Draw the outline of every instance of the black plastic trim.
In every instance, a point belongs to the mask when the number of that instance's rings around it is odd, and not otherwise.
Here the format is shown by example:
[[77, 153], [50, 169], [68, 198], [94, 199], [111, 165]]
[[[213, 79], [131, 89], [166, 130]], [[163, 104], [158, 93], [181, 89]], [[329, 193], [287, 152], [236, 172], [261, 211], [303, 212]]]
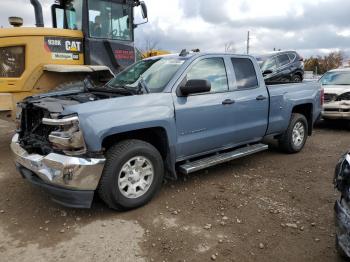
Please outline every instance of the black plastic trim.
[[46, 183], [36, 175], [30, 170], [18, 164], [16, 166], [21, 175], [32, 184], [41, 188], [45, 191], [50, 195], [52, 201], [67, 207], [74, 208], [91, 208], [92, 203], [94, 195], [94, 191], [77, 190], [73, 190], [60, 187], [52, 185]]

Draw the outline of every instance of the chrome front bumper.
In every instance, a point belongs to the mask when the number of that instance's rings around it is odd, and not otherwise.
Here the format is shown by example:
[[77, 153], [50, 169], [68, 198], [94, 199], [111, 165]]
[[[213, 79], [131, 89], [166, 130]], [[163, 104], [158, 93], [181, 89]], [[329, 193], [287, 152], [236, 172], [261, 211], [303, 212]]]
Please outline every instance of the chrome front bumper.
[[104, 166], [105, 160], [104, 158], [84, 158], [72, 157], [54, 153], [51, 153], [45, 156], [34, 154], [30, 154], [20, 146], [18, 133], [12, 139], [11, 148], [14, 155], [16, 164], [18, 164], [28, 169], [37, 175], [44, 182], [50, 185], [57, 186], [68, 189], [79, 190], [96, 190], [101, 177]]
[[323, 118], [332, 119], [346, 119], [350, 120], [350, 101], [338, 101], [336, 102], [332, 102], [324, 104], [324, 107], [322, 111], [322, 116]]

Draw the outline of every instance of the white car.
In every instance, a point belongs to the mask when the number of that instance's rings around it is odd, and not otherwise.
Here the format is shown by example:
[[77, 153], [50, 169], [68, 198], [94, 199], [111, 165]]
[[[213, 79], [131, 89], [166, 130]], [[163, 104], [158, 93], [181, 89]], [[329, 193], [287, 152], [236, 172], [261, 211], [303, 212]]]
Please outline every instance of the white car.
[[331, 70], [324, 74], [319, 81], [324, 89], [324, 97], [325, 101], [322, 113], [322, 117], [325, 119], [345, 119], [350, 120], [350, 68], [345, 68], [341, 69], [337, 69]]

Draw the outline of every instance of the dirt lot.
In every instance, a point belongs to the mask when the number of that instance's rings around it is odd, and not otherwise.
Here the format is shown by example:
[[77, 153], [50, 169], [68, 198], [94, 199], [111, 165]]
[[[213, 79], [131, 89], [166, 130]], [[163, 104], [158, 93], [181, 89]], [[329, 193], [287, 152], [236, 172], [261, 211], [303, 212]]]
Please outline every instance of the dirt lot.
[[114, 212], [105, 207], [98, 199], [91, 210], [77, 210], [64, 208], [50, 201], [47, 195], [25, 182], [15, 170], [9, 148], [12, 126], [4, 122], [0, 123], [0, 261], [212, 261], [338, 261], [334, 246], [333, 204], [338, 195], [331, 185], [334, 167], [340, 155], [350, 148], [350, 138], [348, 129], [343, 125], [318, 127], [302, 153], [294, 155], [285, 155], [273, 149], [269, 151], [235, 161], [188, 176], [180, 176], [179, 181], [166, 183], [160, 193], [150, 204], [140, 209], [125, 213]]

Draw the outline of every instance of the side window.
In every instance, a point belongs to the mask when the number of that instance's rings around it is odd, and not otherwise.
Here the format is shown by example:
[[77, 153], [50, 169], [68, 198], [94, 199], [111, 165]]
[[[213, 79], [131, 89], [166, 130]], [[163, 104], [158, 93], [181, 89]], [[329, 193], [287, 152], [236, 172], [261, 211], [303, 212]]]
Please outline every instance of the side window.
[[112, 39], [129, 40], [131, 40], [132, 36], [131, 27], [132, 29], [131, 21], [130, 17], [131, 17], [132, 8], [129, 6], [124, 5], [124, 6], [117, 4], [112, 4], [112, 31], [111, 33]]
[[258, 82], [255, 69], [253, 64], [251, 60], [246, 58], [232, 58], [231, 61], [232, 61], [235, 73], [236, 79], [237, 88], [240, 89], [245, 89], [254, 88], [258, 87]]
[[289, 58], [287, 54], [283, 54], [285, 55], [281, 55], [277, 56], [277, 63], [279, 67], [286, 65], [289, 63], [290, 63], [290, 62]]
[[187, 80], [199, 79], [208, 80], [211, 84], [211, 93], [219, 92], [223, 92], [228, 91], [228, 82], [224, 60], [221, 58], [208, 58], [200, 61], [193, 66], [187, 74]]
[[111, 15], [110, 16], [111, 10], [111, 4], [107, 2], [103, 1], [97, 3], [93, 2], [95, 1], [89, 0], [89, 23], [90, 35], [91, 37], [102, 38], [107, 38], [111, 31], [111, 23], [110, 19]]

